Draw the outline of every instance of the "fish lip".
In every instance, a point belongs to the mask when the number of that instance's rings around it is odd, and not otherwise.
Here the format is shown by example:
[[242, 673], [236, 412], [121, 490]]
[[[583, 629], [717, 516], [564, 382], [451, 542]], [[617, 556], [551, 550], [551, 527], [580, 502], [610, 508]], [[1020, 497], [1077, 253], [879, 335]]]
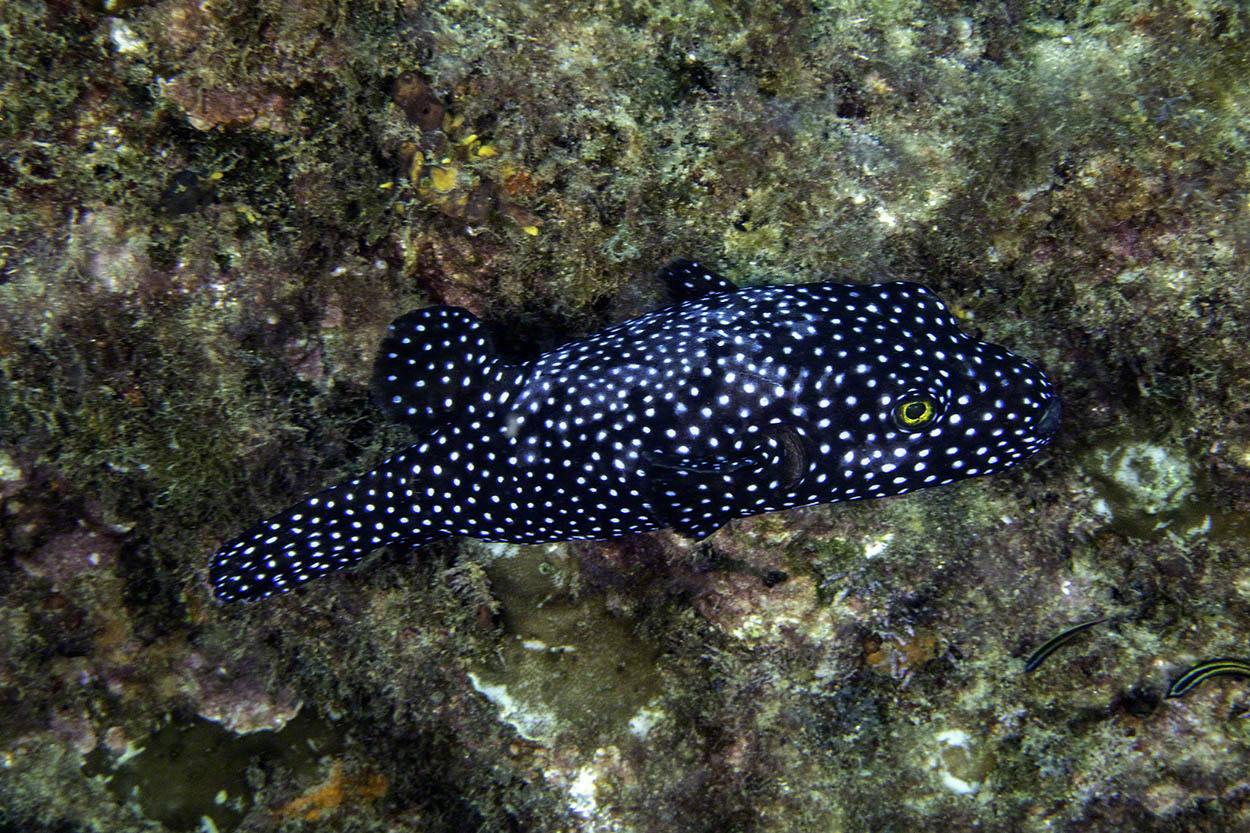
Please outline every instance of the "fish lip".
[[1061, 415], [1061, 406], [1058, 398], [1052, 396], [1047, 405], [1045, 410], [1039, 420], [1037, 430], [1039, 434], [1049, 437], [1055, 434], [1059, 428]]

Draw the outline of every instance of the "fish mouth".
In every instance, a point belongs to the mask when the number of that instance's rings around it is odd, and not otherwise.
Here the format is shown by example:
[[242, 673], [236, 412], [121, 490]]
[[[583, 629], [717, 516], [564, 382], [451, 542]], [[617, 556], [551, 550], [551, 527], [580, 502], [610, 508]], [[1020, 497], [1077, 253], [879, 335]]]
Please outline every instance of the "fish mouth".
[[1048, 438], [1057, 432], [1060, 423], [1061, 411], [1060, 400], [1056, 397], [1052, 396], [1038, 422], [1037, 429], [1037, 433]]

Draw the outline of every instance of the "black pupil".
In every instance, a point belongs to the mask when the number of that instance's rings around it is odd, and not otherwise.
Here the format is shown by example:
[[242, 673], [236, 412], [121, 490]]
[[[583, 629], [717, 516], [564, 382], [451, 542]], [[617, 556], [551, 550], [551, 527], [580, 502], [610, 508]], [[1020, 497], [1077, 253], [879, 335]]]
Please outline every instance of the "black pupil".
[[922, 418], [926, 410], [923, 402], [912, 402], [904, 406], [904, 418], [911, 421], [918, 420]]

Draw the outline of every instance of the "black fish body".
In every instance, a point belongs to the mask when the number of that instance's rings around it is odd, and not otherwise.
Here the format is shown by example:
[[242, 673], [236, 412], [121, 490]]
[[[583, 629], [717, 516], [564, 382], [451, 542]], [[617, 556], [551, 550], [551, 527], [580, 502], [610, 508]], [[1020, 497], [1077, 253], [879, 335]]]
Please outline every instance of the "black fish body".
[[374, 392], [387, 415], [424, 433], [424, 439], [362, 476], [319, 493], [228, 542], [211, 560], [210, 577], [218, 599], [261, 599], [356, 561], [385, 543], [415, 545], [451, 535], [518, 543], [607, 538], [665, 527], [702, 539], [733, 518], [803, 505], [893, 495], [1005, 469], [1045, 446], [1059, 424], [1059, 401], [1042, 371], [1005, 350], [962, 333], [938, 297], [921, 285], [899, 282], [872, 285], [818, 284], [739, 289], [693, 262], [678, 261], [663, 274], [681, 303], [614, 326], [518, 365], [498, 358], [485, 327], [465, 309], [437, 307], [410, 312], [391, 324], [374, 369]]

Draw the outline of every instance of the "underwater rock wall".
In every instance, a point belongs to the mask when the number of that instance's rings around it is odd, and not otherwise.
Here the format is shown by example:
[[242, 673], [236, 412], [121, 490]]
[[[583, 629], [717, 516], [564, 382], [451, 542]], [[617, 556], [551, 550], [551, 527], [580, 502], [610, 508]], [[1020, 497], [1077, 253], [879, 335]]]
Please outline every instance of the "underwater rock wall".
[[[1247, 11], [1239, 2], [942, 2], [368, 3], [13, 0], [0, 5], [0, 822], [16, 829], [264, 829], [612, 831], [1236, 830], [1250, 828], [1244, 778], [1250, 686], [1235, 675], [1212, 676], [1180, 697], [1164, 698], [1170, 682], [1202, 660], [1250, 654], [1250, 409]], [[207, 555], [258, 518], [378, 460], [411, 439], [372, 409], [367, 389], [372, 355], [389, 319], [434, 302], [464, 306], [491, 324], [505, 353], [523, 357], [666, 302], [652, 274], [675, 256], [699, 257], [740, 284], [911, 279], [935, 289], [969, 332], [1039, 362], [1061, 390], [1065, 422], [1053, 447], [1009, 473], [888, 500], [812, 507], [740, 520], [698, 545], [663, 532], [608, 541], [511, 548], [460, 540], [379, 556], [363, 568], [253, 607], [215, 607], [203, 582]], [[1068, 627], [1105, 618], [1062, 642], [1029, 674], [1024, 661]]]

